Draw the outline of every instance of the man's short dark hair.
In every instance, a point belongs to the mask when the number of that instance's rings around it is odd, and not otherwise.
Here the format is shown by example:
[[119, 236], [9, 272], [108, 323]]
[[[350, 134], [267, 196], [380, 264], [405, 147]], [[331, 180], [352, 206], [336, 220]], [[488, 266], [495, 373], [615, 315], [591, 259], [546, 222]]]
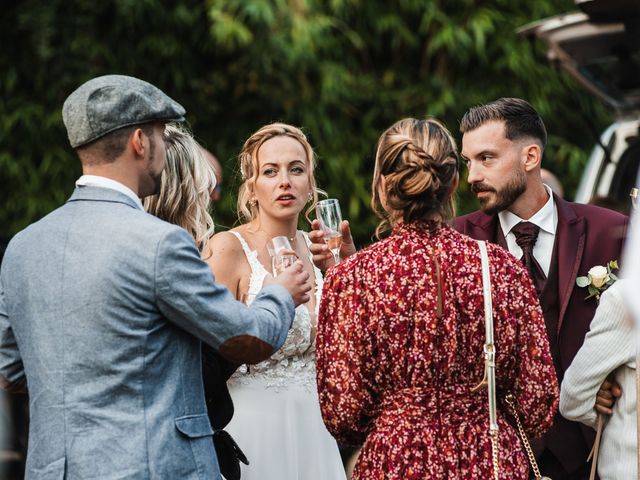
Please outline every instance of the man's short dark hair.
[[523, 138], [532, 138], [540, 142], [543, 150], [547, 140], [547, 133], [543, 121], [535, 109], [525, 100], [517, 98], [501, 98], [490, 103], [470, 108], [464, 115], [460, 123], [460, 132], [464, 133], [475, 129], [490, 121], [504, 121], [506, 138], [513, 141]]
[[124, 152], [128, 140], [135, 129], [141, 129], [148, 137], [152, 137], [153, 133], [153, 123], [146, 123], [138, 125], [124, 127], [107, 134], [100, 138], [90, 143], [77, 148], [76, 150], [81, 159], [92, 164], [111, 163], [115, 161]]

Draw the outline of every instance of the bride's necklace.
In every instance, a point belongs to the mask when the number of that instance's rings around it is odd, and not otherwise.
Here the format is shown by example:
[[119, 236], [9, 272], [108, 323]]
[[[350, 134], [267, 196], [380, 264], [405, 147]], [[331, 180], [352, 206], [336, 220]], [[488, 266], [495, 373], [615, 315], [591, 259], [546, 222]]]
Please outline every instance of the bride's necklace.
[[285, 235], [290, 242], [294, 242], [295, 241], [297, 237], [297, 234], [297, 233], [293, 235], [295, 236], [290, 237]]
[[[294, 242], [297, 238], [297, 230], [296, 232], [293, 236], [283, 235], [282, 236], [285, 236], [290, 242]], [[261, 228], [259, 228], [258, 231], [260, 231], [266, 234], [268, 238], [272, 238], [276, 236], [280, 236], [281, 235], [273, 235]]]

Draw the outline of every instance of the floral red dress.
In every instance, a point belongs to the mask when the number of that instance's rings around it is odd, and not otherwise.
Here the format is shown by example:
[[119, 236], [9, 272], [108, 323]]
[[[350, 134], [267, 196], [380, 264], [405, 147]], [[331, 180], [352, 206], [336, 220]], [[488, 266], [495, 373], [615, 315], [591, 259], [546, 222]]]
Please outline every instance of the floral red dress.
[[[326, 277], [321, 304], [317, 340], [317, 378], [322, 415], [328, 429], [339, 442], [350, 445], [364, 444], [352, 478], [357, 479], [492, 479], [491, 443], [488, 433], [488, 405], [486, 388], [472, 394], [471, 389], [481, 381], [484, 371], [483, 348], [485, 330], [480, 257], [478, 243], [446, 225], [434, 222], [398, 225], [391, 236], [363, 250], [331, 269]], [[500, 479], [527, 479], [529, 467], [516, 430], [501, 398], [509, 391], [515, 396], [524, 427], [530, 438], [539, 436], [551, 426], [558, 402], [558, 387], [538, 299], [524, 267], [506, 251], [490, 243], [488, 248], [492, 280], [499, 407]]]

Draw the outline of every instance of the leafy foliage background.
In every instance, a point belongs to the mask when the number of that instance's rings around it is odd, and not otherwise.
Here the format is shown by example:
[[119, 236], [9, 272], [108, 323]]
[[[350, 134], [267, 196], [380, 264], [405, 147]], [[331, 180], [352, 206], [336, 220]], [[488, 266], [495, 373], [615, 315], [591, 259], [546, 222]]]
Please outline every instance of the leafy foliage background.
[[[377, 221], [369, 211], [369, 188], [375, 144], [381, 131], [404, 116], [442, 118], [459, 140], [457, 125], [467, 107], [503, 96], [518, 96], [528, 99], [544, 117], [550, 136], [544, 164], [559, 176], [570, 196], [574, 191], [594, 136], [610, 119], [604, 108], [546, 61], [543, 46], [516, 35], [515, 29], [529, 22], [576, 9], [573, 0], [187, 0], [108, 0], [101, 2], [82, 0], [7, 0], [0, 14], [0, 207], [0, 237], [7, 238], [67, 200], [81, 167], [68, 143], [61, 117], [62, 102], [71, 91], [91, 77], [111, 73], [130, 74], [154, 83], [186, 107], [188, 121], [200, 141], [220, 158], [225, 168], [224, 201], [215, 205], [214, 216], [221, 229], [235, 224], [236, 156], [246, 137], [266, 122], [282, 121], [303, 127], [319, 156], [318, 181], [331, 197], [339, 198], [359, 244], [368, 244]], [[476, 206], [463, 181], [458, 210], [463, 214]]]

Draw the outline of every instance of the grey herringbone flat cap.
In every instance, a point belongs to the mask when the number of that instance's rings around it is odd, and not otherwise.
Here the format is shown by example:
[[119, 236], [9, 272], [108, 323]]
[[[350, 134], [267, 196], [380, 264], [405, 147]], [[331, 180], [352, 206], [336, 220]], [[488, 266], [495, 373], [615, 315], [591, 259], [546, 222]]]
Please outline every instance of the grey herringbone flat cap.
[[157, 121], [184, 121], [185, 109], [159, 89], [149, 83], [133, 77], [121, 75], [107, 75], [91, 79], [77, 89], [65, 100], [62, 111], [63, 119], [71, 146], [76, 148], [89, 143], [111, 132], [123, 127]]

